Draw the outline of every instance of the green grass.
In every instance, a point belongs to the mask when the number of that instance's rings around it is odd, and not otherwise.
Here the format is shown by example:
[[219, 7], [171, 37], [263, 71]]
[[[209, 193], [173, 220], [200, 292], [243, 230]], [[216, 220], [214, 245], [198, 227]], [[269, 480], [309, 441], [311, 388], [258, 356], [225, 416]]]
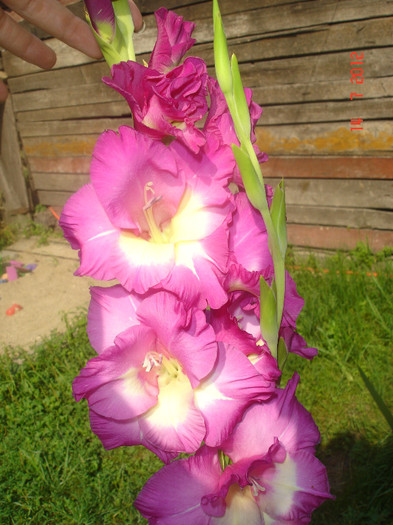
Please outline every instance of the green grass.
[[[300, 400], [312, 413], [321, 431], [322, 441], [317, 454], [327, 466], [335, 501], [326, 503], [313, 514], [312, 525], [393, 525], [393, 441], [389, 426], [379, 411], [359, 375], [357, 365], [361, 366], [389, 407], [393, 407], [392, 371], [393, 367], [393, 268], [388, 259], [388, 252], [374, 256], [366, 249], [360, 248], [350, 256], [338, 254], [322, 264], [330, 273], [325, 273], [315, 259], [308, 260], [304, 266], [293, 272], [300, 294], [305, 297], [306, 305], [298, 323], [299, 330], [310, 344], [319, 348], [319, 356], [311, 363], [293, 355], [288, 359], [283, 385], [296, 369], [302, 377], [297, 393]], [[139, 447], [106, 451], [90, 430], [87, 405], [84, 401], [75, 404], [70, 387], [74, 377], [94, 353], [87, 340], [85, 320], [83, 316], [73, 320], [65, 334], [55, 334], [31, 353], [14, 351], [0, 357], [0, 524], [141, 524], [145, 522], [133, 508], [132, 503], [144, 483], [162, 464], [151, 453]], [[377, 269], [378, 277], [366, 275], [372, 269]], [[314, 273], [304, 268], [312, 266]]]

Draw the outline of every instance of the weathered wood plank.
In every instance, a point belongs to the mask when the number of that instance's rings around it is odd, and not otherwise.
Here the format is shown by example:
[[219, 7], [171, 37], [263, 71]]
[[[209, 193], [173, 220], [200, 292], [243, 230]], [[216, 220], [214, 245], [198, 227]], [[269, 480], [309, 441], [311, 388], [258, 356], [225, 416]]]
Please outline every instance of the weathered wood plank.
[[89, 174], [90, 169], [91, 157], [53, 157], [55, 158], [29, 156], [29, 164], [31, 172], [40, 173], [52, 173], [65, 174], [69, 173], [78, 174]]
[[357, 229], [317, 226], [308, 225], [288, 224], [288, 237], [289, 243], [298, 246], [334, 250], [341, 249], [346, 250], [355, 248], [358, 242], [367, 242], [372, 250], [377, 251], [382, 249], [387, 246], [393, 246], [393, 232], [367, 229]]
[[[262, 165], [262, 171], [265, 178], [280, 178], [333, 179], [362, 179], [389, 180], [393, 179], [393, 158], [347, 157], [270, 157], [268, 162]], [[47, 173], [74, 173], [89, 174], [91, 157], [73, 157], [51, 158], [29, 156], [29, 163], [32, 172]]]
[[[230, 52], [236, 53], [239, 63], [254, 61], [301, 56], [323, 55], [329, 52], [334, 52], [358, 49], [363, 51], [379, 47], [388, 47], [392, 45], [391, 31], [392, 17], [379, 19], [365, 20], [334, 25], [320, 25], [310, 28], [289, 30], [270, 36], [256, 35], [234, 38], [229, 42]], [[214, 55], [212, 43], [196, 44], [187, 54], [202, 57], [210, 67], [214, 62]], [[348, 53], [348, 64], [352, 61]]]
[[52, 174], [32, 173], [35, 190], [54, 191], [67, 191], [74, 192], [89, 182], [89, 176], [80, 174]]
[[[244, 11], [239, 9], [239, 4], [233, 1], [236, 7], [232, 13], [223, 16], [224, 29], [228, 39], [235, 38], [245, 35], [260, 34], [266, 34], [270, 32], [309, 27], [327, 23], [332, 24], [348, 21], [366, 20], [372, 18], [393, 16], [393, 7], [389, 0], [380, 0], [373, 2], [366, 0], [347, 0], [343, 1], [331, 0], [316, 0], [311, 2], [300, 2], [283, 5], [278, 8], [274, 5], [266, 7]], [[190, 9], [180, 9], [176, 11], [180, 14], [187, 14], [189, 19], [198, 21], [194, 36], [199, 42], [212, 41], [212, 35], [211, 12], [201, 3]]]
[[389, 158], [349, 157], [270, 157], [268, 162], [262, 165], [263, 176], [269, 178], [326, 179], [362, 179], [385, 180], [393, 180], [393, 158]]
[[98, 84], [102, 77], [110, 74], [108, 65], [103, 60], [85, 65], [81, 65], [64, 69], [53, 69], [48, 71], [40, 70], [39, 72], [19, 77], [11, 78], [8, 81], [9, 88], [13, 94], [31, 91], [46, 89], [64, 88], [65, 85], [76, 86], [84, 86], [87, 84]]
[[4, 206], [7, 214], [19, 213], [23, 213], [29, 210], [30, 205], [22, 165], [19, 144], [12, 105], [12, 99], [10, 96], [1, 108], [0, 116], [0, 187], [2, 195], [4, 199]]
[[[371, 4], [368, 0], [348, 0], [341, 2], [334, 0], [316, 0], [312, 2], [304, 2], [281, 5], [279, 9], [274, 5], [253, 10], [238, 12], [238, 5], [236, 12], [224, 16], [224, 25], [228, 39], [255, 35], [268, 34], [274, 32], [315, 26], [328, 23], [333, 24], [353, 20], [365, 20], [378, 17], [393, 16], [393, 8], [389, 0], [380, 0]], [[178, 9], [177, 13], [186, 15], [187, 19], [199, 21], [194, 35], [198, 42], [211, 42], [213, 34], [210, 8], [206, 10], [206, 3], [196, 5], [189, 9], [185, 8]], [[53, 39], [45, 42], [57, 52], [58, 60], [54, 68], [60, 68], [92, 62], [88, 57]], [[150, 52], [153, 48], [156, 36], [155, 20], [152, 14], [144, 17], [147, 28], [142, 34], [136, 36], [134, 43], [136, 54]], [[12, 77], [30, 73], [40, 70], [36, 66], [28, 64], [6, 52], [4, 56], [6, 72]]]
[[[251, 88], [256, 86], [278, 84], [289, 84], [304, 83], [304, 79], [308, 79], [310, 84], [314, 82], [327, 81], [348, 80], [348, 92], [355, 91], [350, 81], [351, 74], [350, 57], [347, 51], [318, 56], [304, 57], [293, 57], [286, 59], [270, 60], [263, 62], [241, 64], [240, 68], [244, 85]], [[391, 76], [387, 66], [393, 59], [393, 47], [387, 48], [371, 49], [363, 54], [367, 59], [367, 69], [364, 74], [366, 79]], [[360, 84], [356, 86], [359, 91]]]
[[87, 104], [96, 104], [106, 102], [112, 102], [123, 101], [124, 99], [119, 93], [100, 82], [100, 83], [85, 85], [82, 90], [79, 86], [68, 86], [63, 88], [33, 91], [27, 96], [24, 94], [14, 94], [14, 108], [17, 113], [23, 111], [42, 109], [44, 108], [76, 106]]
[[379, 99], [368, 99], [352, 101], [320, 102], [268, 106], [264, 108], [263, 117], [261, 121], [264, 125], [287, 124], [313, 123], [326, 122], [350, 122], [351, 118], [374, 119], [372, 120], [383, 119], [387, 114], [386, 105], [387, 101], [384, 97]]
[[[240, 63], [249, 61], [251, 56], [254, 61], [295, 56], [320, 54], [334, 51], [353, 50], [353, 42], [356, 41], [356, 47], [363, 50], [375, 47], [390, 46], [392, 42], [390, 30], [392, 19], [376, 19], [330, 26], [326, 25], [293, 34], [283, 34], [275, 38], [242, 37], [252, 41], [241, 42], [238, 38], [231, 43], [231, 49], [236, 55]], [[81, 85], [98, 81], [103, 76], [109, 74], [109, 68], [105, 62], [102, 61], [68, 69], [44, 71], [26, 76], [8, 79], [11, 92], [15, 93], [37, 89], [63, 87], [66, 80], [70, 85]], [[197, 55], [204, 59], [210, 67], [214, 64], [214, 56], [212, 43], [194, 46], [188, 55]], [[373, 88], [368, 85], [368, 90], [372, 92]], [[143, 57], [138, 57], [139, 63]]]
[[300, 206], [291, 204], [287, 206], [287, 219], [289, 223], [305, 224], [359, 228], [368, 228], [382, 230], [393, 230], [393, 211], [386, 211], [357, 208], [347, 208], [319, 206]]
[[[386, 98], [354, 101], [344, 101], [317, 103], [282, 105], [271, 106], [265, 107], [261, 121], [262, 125], [291, 124], [326, 122], [350, 122], [352, 117], [367, 119], [383, 119], [386, 115]], [[34, 136], [54, 134], [60, 135], [75, 133], [79, 134], [103, 131], [107, 127], [112, 128], [123, 124], [130, 125], [132, 120], [128, 117], [121, 119], [106, 119], [75, 121], [70, 120], [40, 121], [31, 121], [23, 119], [23, 113], [18, 113], [18, 129], [22, 136]], [[75, 117], [80, 117], [80, 113], [74, 110]], [[68, 119], [72, 119], [71, 115], [67, 112]], [[41, 112], [37, 111], [37, 118]], [[128, 106], [124, 106], [126, 111]], [[97, 118], [100, 115], [96, 113]]]
[[[164, 0], [143, 0], [138, 3], [142, 13], [152, 13], [157, 10], [165, 4], [166, 8], [179, 12], [179, 9], [190, 5], [190, 9], [195, 9], [195, 4], [204, 4], [204, 6], [206, 11], [211, 10], [211, 1], [209, 0], [198, 1], [194, 0]], [[222, 14], [228, 14], [239, 11], [239, 6], [238, 2], [225, 0], [226, 1], [220, 3], [220, 10]], [[242, 0], [242, 10], [244, 11], [261, 7], [261, 0]], [[264, 0], [263, 7], [271, 6], [275, 6], [277, 7], [283, 4], [294, 3], [300, 0]], [[182, 11], [184, 17], [184, 8]], [[304, 0], [307, 1], [314, 1], [312, 0]]]
[[52, 158], [54, 157], [87, 156], [91, 155], [98, 136], [98, 134], [94, 134], [94, 135], [76, 136], [44, 137], [29, 137], [22, 140], [25, 152], [29, 156], [47, 157]]
[[130, 116], [130, 110], [128, 105], [125, 100], [118, 102], [113, 102], [98, 104], [87, 104], [79, 106], [75, 106], [29, 111], [18, 113], [16, 116], [18, 122], [37, 121], [41, 122], [42, 121], [91, 118], [98, 117], [103, 118], [126, 117]]
[[90, 119], [52, 121], [34, 122], [21, 120], [18, 124], [18, 130], [22, 138], [23, 137], [32, 137], [58, 135], [71, 135], [69, 134], [81, 135], [95, 133], [101, 133], [107, 129], [117, 130], [121, 125], [132, 125], [132, 121], [131, 117], [119, 119], [115, 118], [111, 119]]
[[[350, 208], [359, 208], [384, 209], [393, 210], [393, 181], [347, 180], [336, 180], [318, 179], [314, 180], [306, 179], [286, 179], [286, 200], [288, 205], [309, 206], [325, 206]], [[265, 182], [275, 187], [278, 183], [277, 179], [273, 179], [265, 178]]]
[[356, 92], [364, 96], [352, 101], [354, 109], [357, 108], [357, 102], [369, 99], [374, 99], [383, 98], [388, 104], [388, 98], [393, 95], [393, 76], [389, 77], [375, 78], [368, 78], [366, 88], [356, 88], [352, 89], [349, 85], [348, 79], [339, 81], [321, 81], [281, 85], [262, 85], [253, 88], [253, 99], [263, 107], [267, 105], [295, 103], [317, 102], [324, 103], [327, 101], [350, 101], [351, 92]]
[[37, 190], [37, 196], [40, 203], [47, 206], [63, 207], [66, 202], [73, 193], [74, 192], [58, 191], [51, 191]]
[[[367, 121], [362, 123], [364, 130], [351, 131], [350, 123], [328, 123], [297, 125], [259, 126], [256, 129], [257, 142], [261, 150], [273, 155], [301, 155], [349, 155], [390, 156], [393, 149], [393, 141], [392, 126], [390, 122], [378, 121], [379, 122]], [[356, 118], [355, 112], [352, 118]]]

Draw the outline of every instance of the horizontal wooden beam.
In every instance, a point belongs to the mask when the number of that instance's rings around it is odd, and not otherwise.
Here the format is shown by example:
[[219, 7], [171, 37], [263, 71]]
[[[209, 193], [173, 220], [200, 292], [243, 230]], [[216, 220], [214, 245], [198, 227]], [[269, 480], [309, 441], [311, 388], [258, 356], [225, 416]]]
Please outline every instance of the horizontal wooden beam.
[[388, 246], [393, 246], [393, 231], [381, 231], [366, 229], [356, 229], [316, 226], [293, 224], [288, 224], [288, 237], [289, 243], [299, 247], [307, 247], [311, 248], [335, 250], [340, 249], [345, 250], [354, 249], [359, 242], [367, 243], [373, 251], [378, 251]]
[[313, 157], [270, 157], [268, 162], [262, 164], [262, 170], [264, 177], [272, 178], [323, 179], [356, 179], [393, 180], [393, 158], [373, 157], [337, 157], [315, 156]]
[[[286, 180], [286, 199], [288, 205], [316, 206], [347, 207], [373, 209], [380, 209], [393, 210], [393, 180], [362, 180], [356, 179], [352, 180], [310, 179], [293, 179], [291, 178]], [[265, 182], [275, 187], [278, 183], [278, 179], [273, 179], [265, 178]]]
[[335, 226], [367, 229], [388, 230], [393, 231], [393, 211], [389, 210], [384, 210], [360, 208], [336, 207], [330, 207], [321, 205], [317, 206], [306, 206], [291, 204], [287, 206], [287, 218], [289, 223], [323, 226]]
[[31, 173], [35, 190], [52, 191], [64, 191], [75, 192], [84, 185], [88, 183], [90, 178], [89, 175], [79, 174], [53, 174]]
[[[392, 123], [388, 121], [366, 121], [362, 123], [363, 129], [351, 131], [351, 122], [286, 125], [261, 125], [256, 128], [257, 143], [261, 150], [276, 156], [296, 155], [300, 156], [323, 155], [332, 155], [337, 156], [344, 155], [357, 156], [361, 155], [376, 156], [390, 156], [393, 149]], [[356, 106], [352, 117], [356, 119]]]

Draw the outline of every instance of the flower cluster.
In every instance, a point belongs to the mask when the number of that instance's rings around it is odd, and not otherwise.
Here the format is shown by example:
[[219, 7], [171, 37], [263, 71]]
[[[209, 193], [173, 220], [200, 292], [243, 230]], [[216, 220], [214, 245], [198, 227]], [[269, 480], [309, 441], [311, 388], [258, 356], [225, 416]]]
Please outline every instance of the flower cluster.
[[[125, 96], [133, 114], [133, 127], [123, 126], [117, 131], [106, 130], [97, 141], [91, 165], [91, 182], [80, 189], [65, 205], [60, 223], [71, 246], [79, 250], [80, 264], [76, 274], [120, 283], [110, 287], [92, 287], [87, 328], [90, 342], [97, 353], [74, 380], [73, 390], [76, 400], [87, 399], [92, 429], [107, 449], [121, 446], [144, 445], [167, 464], [149, 480], [135, 502], [138, 509], [151, 523], [216, 525], [223, 524], [308, 524], [313, 509], [330, 496], [325, 469], [313, 454], [320, 435], [308, 412], [295, 399], [297, 375], [282, 389], [277, 387], [281, 373], [261, 330], [260, 277], [270, 284], [274, 277], [274, 268], [268, 245], [268, 236], [261, 214], [249, 203], [230, 144], [239, 144], [225, 99], [216, 81], [208, 75], [205, 62], [198, 58], [182, 58], [195, 41], [190, 37], [195, 25], [162, 8], [156, 14], [158, 33], [156, 46], [146, 67], [129, 60], [112, 65], [112, 76], [103, 80]], [[292, 278], [287, 274], [280, 335], [289, 351], [311, 359], [316, 353], [296, 332], [296, 320], [303, 305]], [[251, 99], [251, 90], [244, 90], [253, 127], [262, 111]], [[256, 146], [253, 129], [250, 137], [260, 163], [268, 159]], [[193, 454], [187, 459], [174, 460], [181, 453]], [[269, 203], [272, 189], [266, 188]]]

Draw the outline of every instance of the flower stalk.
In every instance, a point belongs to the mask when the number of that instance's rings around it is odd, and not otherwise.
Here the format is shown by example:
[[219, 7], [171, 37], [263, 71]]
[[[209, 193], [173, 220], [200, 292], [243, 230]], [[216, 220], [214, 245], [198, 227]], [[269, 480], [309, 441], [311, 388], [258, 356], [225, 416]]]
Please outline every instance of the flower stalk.
[[261, 332], [270, 349], [273, 356], [277, 359], [278, 355], [278, 336], [283, 312], [285, 289], [285, 256], [287, 245], [285, 210], [285, 189], [282, 181], [276, 189], [270, 209], [268, 205], [261, 168], [250, 138], [251, 129], [250, 114], [241, 78], [237, 59], [234, 54], [229, 61], [227, 43], [217, 0], [213, 0], [214, 42], [215, 63], [217, 80], [224, 95], [234, 123], [235, 131], [241, 146], [231, 145], [237, 163], [240, 170], [247, 195], [252, 205], [261, 212], [268, 234], [269, 248], [273, 261], [275, 278], [270, 288], [261, 276], [260, 289], [261, 314]]
[[135, 55], [133, 41], [134, 26], [128, 0], [85, 0], [86, 18], [93, 31], [95, 37], [100, 47], [106, 61], [110, 67], [115, 64], [130, 60], [135, 61]]

